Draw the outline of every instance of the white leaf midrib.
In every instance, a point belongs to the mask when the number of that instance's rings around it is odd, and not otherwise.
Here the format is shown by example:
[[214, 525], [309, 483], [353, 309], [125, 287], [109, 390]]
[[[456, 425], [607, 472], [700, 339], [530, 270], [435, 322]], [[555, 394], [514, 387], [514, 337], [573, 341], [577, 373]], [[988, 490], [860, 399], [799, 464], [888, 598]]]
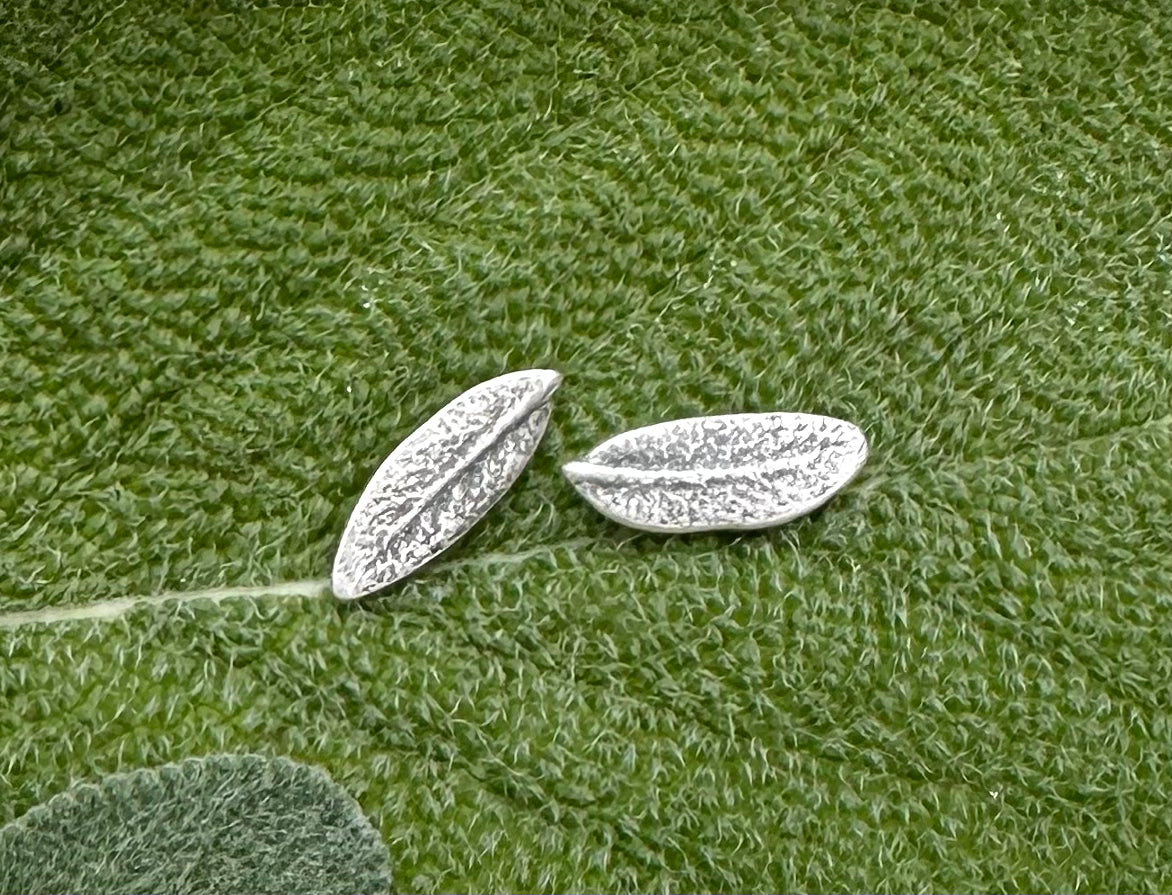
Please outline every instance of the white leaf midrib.
[[[102, 600], [76, 606], [54, 607], [0, 613], [0, 630], [13, 629], [31, 625], [50, 625], [81, 621], [106, 621], [116, 619], [143, 605], [176, 605], [200, 601], [215, 603], [237, 599], [259, 600], [309, 598], [332, 599], [329, 577], [251, 586], [222, 586], [186, 591], [170, 591]], [[553, 555], [562, 550], [584, 547], [596, 543], [594, 538], [579, 537], [522, 551], [491, 553], [435, 565], [433, 572], [486, 568], [519, 564], [539, 557]]]

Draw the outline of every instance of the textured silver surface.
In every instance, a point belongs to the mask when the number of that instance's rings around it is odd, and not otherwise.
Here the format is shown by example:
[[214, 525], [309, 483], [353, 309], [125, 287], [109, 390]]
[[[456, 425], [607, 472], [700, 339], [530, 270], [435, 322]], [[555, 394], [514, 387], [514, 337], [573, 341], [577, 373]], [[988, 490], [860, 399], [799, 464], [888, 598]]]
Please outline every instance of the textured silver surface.
[[551, 412], [550, 397], [561, 381], [561, 376], [552, 370], [527, 370], [504, 375], [475, 386], [445, 406], [396, 447], [377, 470], [355, 506], [342, 537], [333, 568], [333, 591], [339, 599], [348, 600], [367, 595], [406, 577], [466, 533], [508, 490], [530, 459], [545, 430]]
[[583, 497], [605, 515], [628, 526], [656, 532], [683, 532], [722, 529], [754, 529], [780, 524], [806, 514], [825, 503], [857, 474], [867, 458], [868, 448], [864, 433], [851, 423], [829, 417], [796, 413], [759, 413], [690, 418], [661, 423], [629, 431], [603, 442], [581, 460], [566, 464], [562, 470]]

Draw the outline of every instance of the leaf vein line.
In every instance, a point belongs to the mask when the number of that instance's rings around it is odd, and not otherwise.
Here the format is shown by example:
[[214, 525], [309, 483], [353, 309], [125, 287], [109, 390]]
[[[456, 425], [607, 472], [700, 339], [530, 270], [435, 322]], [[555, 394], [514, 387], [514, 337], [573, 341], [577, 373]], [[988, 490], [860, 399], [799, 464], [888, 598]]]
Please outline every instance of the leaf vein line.
[[[186, 591], [171, 591], [109, 599], [78, 606], [49, 607], [33, 610], [0, 613], [0, 630], [16, 628], [34, 624], [57, 624], [78, 621], [114, 620], [142, 605], [160, 605], [170, 603], [185, 603], [203, 600], [217, 602], [232, 599], [297, 598], [311, 597], [324, 598], [330, 595], [330, 582], [328, 577], [276, 583], [266, 585], [222, 586]], [[594, 544], [594, 538], [578, 537], [526, 550], [492, 553], [437, 564], [431, 571], [440, 572], [467, 569], [473, 570], [524, 563], [530, 560]]]

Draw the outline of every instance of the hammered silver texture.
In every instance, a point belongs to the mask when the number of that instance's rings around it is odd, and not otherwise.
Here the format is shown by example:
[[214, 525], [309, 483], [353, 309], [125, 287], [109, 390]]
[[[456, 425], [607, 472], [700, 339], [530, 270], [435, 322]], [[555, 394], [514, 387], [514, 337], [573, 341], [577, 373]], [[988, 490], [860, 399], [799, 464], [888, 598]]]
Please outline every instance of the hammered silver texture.
[[821, 415], [775, 412], [699, 417], [664, 422], [626, 432], [603, 442], [580, 460], [563, 465], [564, 474], [586, 500], [607, 517], [631, 527], [654, 532], [684, 532], [757, 529], [781, 524], [807, 514], [825, 503], [853, 479], [868, 458], [868, 444], [864, 433], [852, 423]]
[[508, 491], [530, 459], [544, 433], [551, 413], [550, 398], [563, 378], [556, 371], [536, 369], [510, 373], [479, 384], [450, 402], [400, 443], [375, 472], [351, 513], [335, 557], [332, 579], [333, 592], [341, 600], [352, 600], [370, 594], [405, 578], [460, 538]]

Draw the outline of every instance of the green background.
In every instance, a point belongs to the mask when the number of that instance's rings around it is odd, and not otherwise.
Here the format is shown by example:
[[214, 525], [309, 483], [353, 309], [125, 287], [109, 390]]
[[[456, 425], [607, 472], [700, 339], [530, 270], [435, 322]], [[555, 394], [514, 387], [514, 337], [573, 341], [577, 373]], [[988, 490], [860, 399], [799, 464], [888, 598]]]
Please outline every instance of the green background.
[[[672, 3], [366, 2], [256, 8], [244, 3], [22, 2], [0, 2], [0, 798], [0, 821], [12, 819], [77, 780], [217, 751], [259, 751], [320, 765], [358, 800], [384, 836], [401, 890], [1167, 890], [1172, 884], [1172, 8], [1167, 3]], [[682, 415], [777, 409], [831, 414], [857, 422], [871, 437], [872, 458], [857, 482], [818, 514], [767, 533], [669, 538], [621, 530], [578, 499], [557, 466], [622, 429]], [[388, 597], [342, 608], [324, 594], [334, 546], [363, 483], [390, 449], [429, 414], [478, 380], [533, 365], [565, 374], [548, 436], [519, 484], [466, 540]], [[69, 620], [120, 600], [176, 592], [111, 619]]]

